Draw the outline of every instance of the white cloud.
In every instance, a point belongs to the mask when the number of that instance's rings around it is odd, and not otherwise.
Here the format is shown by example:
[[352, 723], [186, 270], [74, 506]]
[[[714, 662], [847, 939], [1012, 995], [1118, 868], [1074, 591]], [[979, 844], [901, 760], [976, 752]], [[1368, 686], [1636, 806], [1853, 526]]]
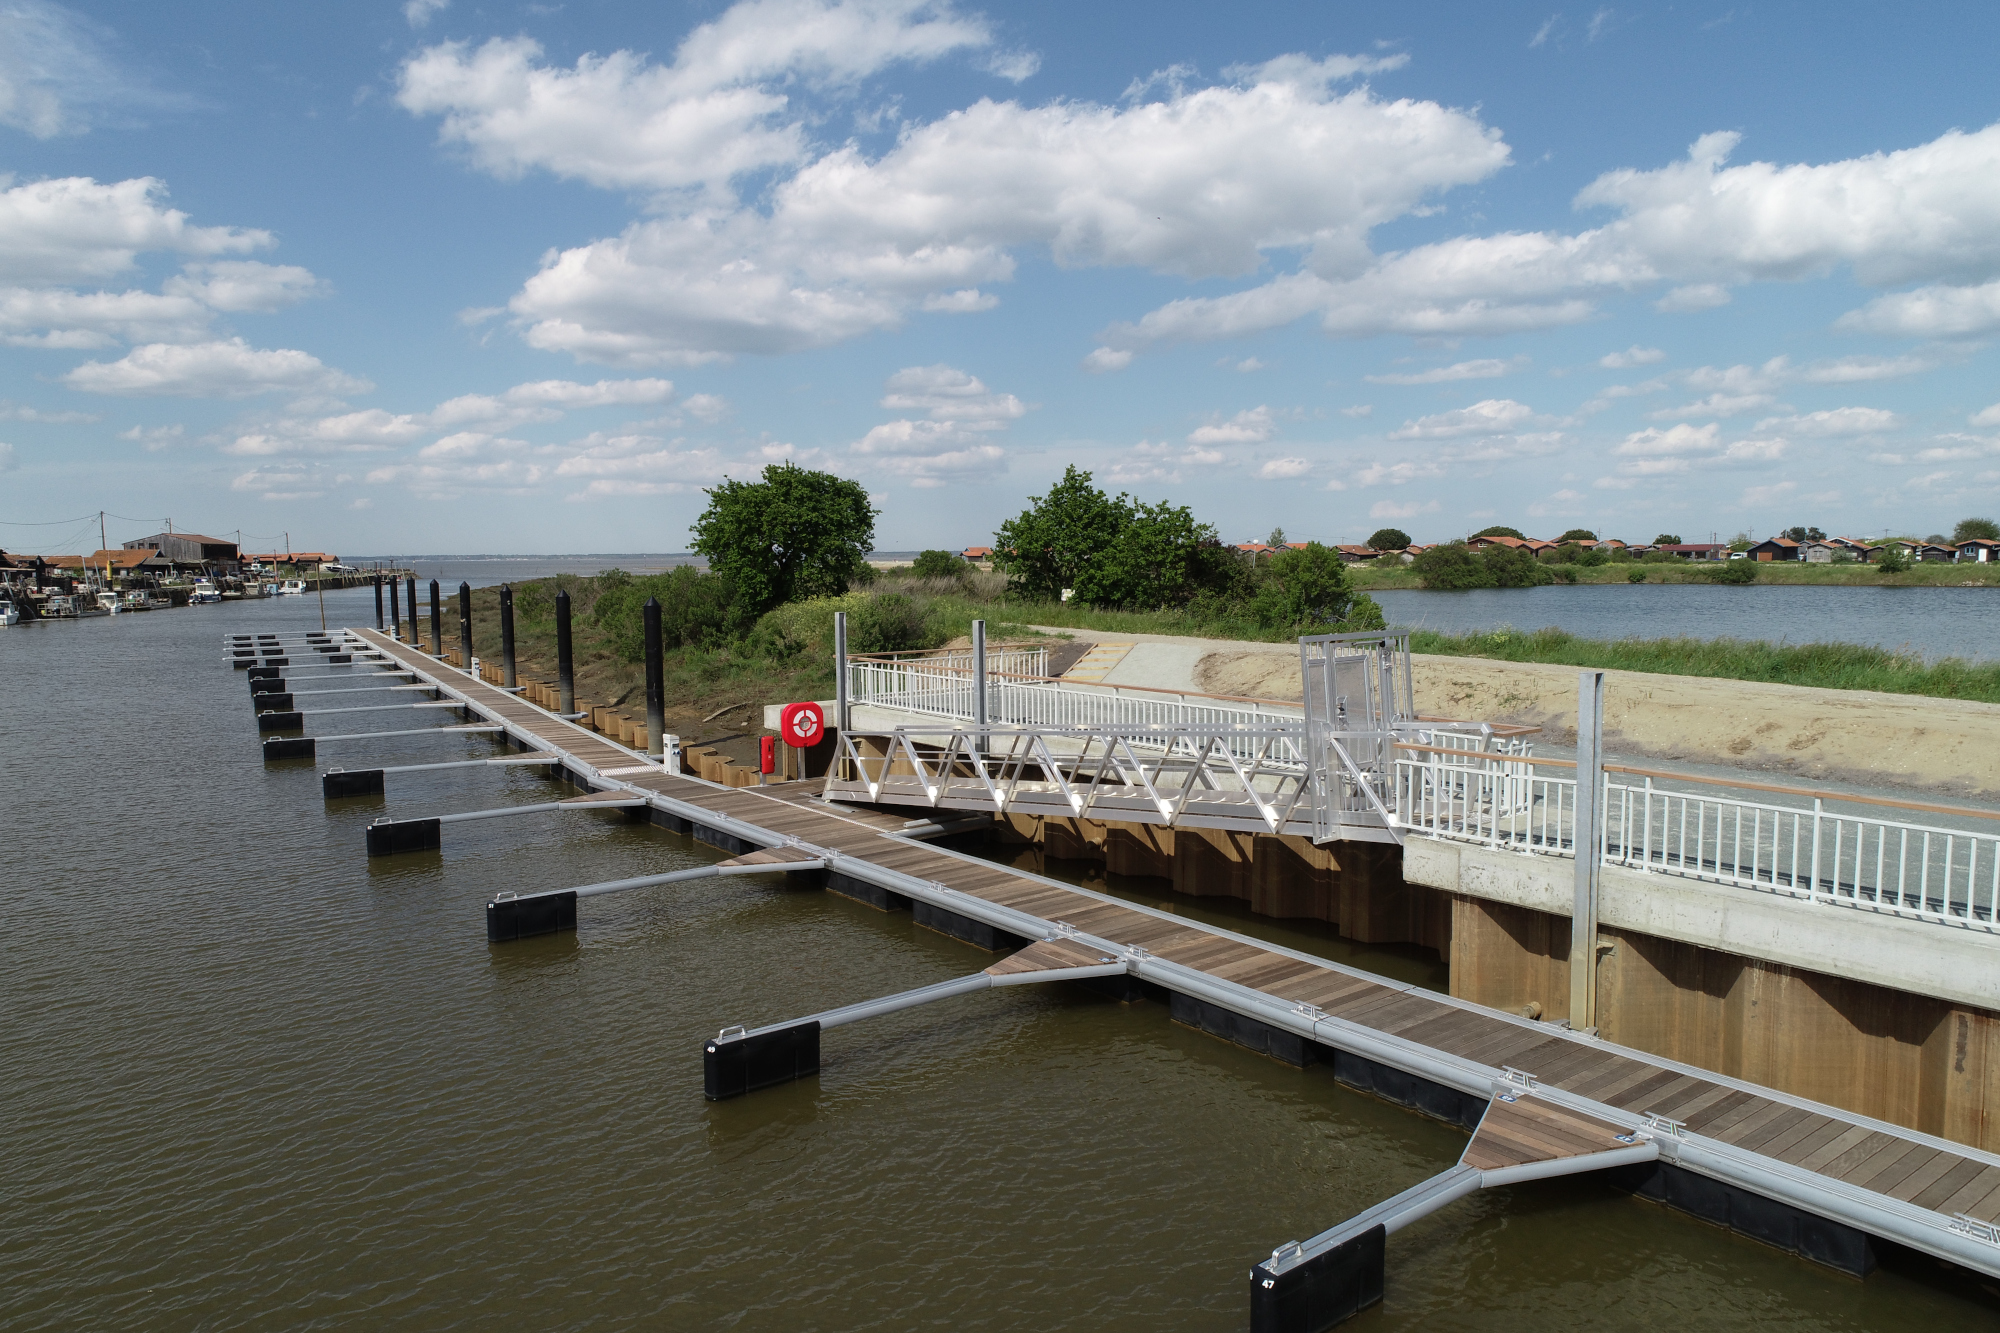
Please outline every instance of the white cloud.
[[[1251, 373], [1266, 368], [1264, 363], [1258, 358], [1253, 356], [1234, 362], [1232, 368], [1241, 373]], [[1224, 358], [1224, 364], [1228, 363], [1228, 358]]]
[[1258, 443], [1269, 439], [1277, 429], [1269, 407], [1261, 405], [1255, 408], [1240, 411], [1227, 421], [1213, 421], [1192, 431], [1187, 437], [1190, 444], [1205, 445]]
[[1392, 464], [1374, 462], [1352, 476], [1352, 484], [1365, 488], [1377, 485], [1403, 485], [1412, 481], [1443, 476], [1445, 469], [1440, 462], [1433, 460], [1407, 460]]
[[2000, 427], [2000, 403], [1996, 403], [1972, 415], [1969, 419], [1970, 424], [1983, 427]]
[[119, 433], [119, 438], [137, 443], [148, 452], [159, 452], [179, 443], [184, 434], [184, 426], [177, 424], [161, 427], [134, 427]]
[[714, 424], [726, 418], [732, 409], [726, 398], [718, 395], [694, 394], [685, 400], [683, 407], [687, 414], [706, 424]]
[[[715, 77], [689, 73], [687, 44], [670, 67], [621, 52], [568, 69], [544, 67], [533, 44], [500, 41], [478, 49], [435, 47], [405, 66], [404, 104], [415, 112], [444, 114], [444, 135], [471, 144], [480, 163], [502, 175], [544, 164], [607, 186], [705, 189], [664, 203], [666, 214], [551, 257], [511, 303], [532, 345], [625, 365], [685, 363], [748, 351], [797, 351], [895, 325], [925, 302], [1012, 277], [1018, 248], [1042, 248], [1061, 266], [1135, 266], [1192, 277], [1249, 275], [1273, 248], [1303, 249], [1334, 273], [1365, 261], [1368, 229], [1407, 213], [1434, 190], [1483, 178], [1506, 162], [1507, 147], [1473, 117], [1429, 103], [1382, 101], [1365, 89], [1340, 94], [1331, 84], [1382, 61], [1281, 59], [1242, 73], [1240, 81], [1120, 107], [1065, 101], [1038, 107], [984, 100], [933, 122], [909, 126], [885, 154], [871, 159], [851, 143], [808, 161], [801, 123], [777, 89], [784, 66], [766, 60], [751, 73], [770, 82], [681, 95], [681, 83], [707, 88]], [[602, 108], [641, 95], [682, 112], [688, 99], [737, 99], [684, 134], [639, 114]], [[770, 191], [768, 211], [737, 210], [723, 187], [747, 171], [797, 168]], [[773, 23], [777, 7], [747, 3], [718, 22]], [[960, 45], [983, 35], [940, 18]], [[789, 8], [828, 15], [855, 8], [798, 4]], [[788, 40], [763, 38], [782, 54]]]
[[241, 492], [254, 493], [266, 501], [288, 501], [319, 498], [345, 478], [317, 464], [293, 464], [254, 468], [233, 478], [231, 488]]
[[10, 0], [0, 7], [0, 123], [42, 139], [85, 132], [97, 125], [129, 123], [134, 112], [175, 109], [191, 105], [187, 99], [158, 91], [134, 71], [119, 68], [104, 49], [110, 31], [88, 17], [44, 0]]
[[141, 291], [85, 292], [62, 289], [30, 289], [0, 287], [0, 341], [13, 346], [78, 349], [104, 348], [120, 341], [183, 341], [203, 337], [211, 320], [210, 311], [190, 297], [157, 295]]
[[1869, 382], [1904, 377], [1933, 369], [1937, 363], [1930, 357], [1912, 354], [1891, 357], [1858, 355], [1813, 363], [1801, 369], [1797, 378], [1810, 383], [1848, 383]]
[[1465, 408], [1422, 417], [1388, 434], [1391, 440], [1448, 438], [1468, 435], [1507, 432], [1525, 424], [1533, 418], [1533, 410], [1524, 404], [1508, 399], [1488, 399]]
[[1840, 317], [1834, 326], [1843, 330], [1903, 336], [1949, 338], [1976, 336], [2000, 329], [2000, 280], [1974, 286], [1929, 285], [1913, 291], [1883, 296]]
[[1027, 409], [1014, 395], [993, 393], [977, 377], [947, 365], [905, 368], [892, 375], [887, 382], [887, 391], [879, 405], [895, 411], [927, 413], [933, 420], [964, 423], [975, 429], [994, 429], [1000, 423], [1023, 416]]
[[1342, 415], [1352, 418], [1366, 418], [1372, 415], [1373, 407], [1369, 404], [1358, 404], [1339, 409]]
[[1131, 449], [1116, 457], [1103, 476], [1108, 484], [1129, 485], [1153, 482], [1176, 484], [1183, 480], [1183, 469], [1214, 467], [1224, 461], [1224, 453], [1196, 445], [1178, 446], [1168, 443], [1142, 440]]
[[18, 466], [15, 447], [10, 443], [0, 442], [0, 473], [15, 470]]
[[689, 33], [669, 65], [659, 65], [630, 50], [580, 57], [572, 68], [545, 64], [541, 45], [525, 37], [492, 39], [475, 49], [457, 41], [427, 48], [407, 61], [400, 74], [398, 100], [410, 113], [442, 116], [441, 140], [464, 145], [481, 168], [508, 179], [535, 167], [602, 187], [667, 190], [698, 186], [722, 187], [742, 173], [797, 163], [807, 151], [803, 125], [784, 119], [790, 100], [780, 89], [789, 77], [815, 87], [846, 85], [895, 63], [929, 61], [958, 50], [987, 46], [992, 37], [984, 21], [923, 0], [745, 0]]
[[237, 339], [187, 345], [145, 344], [115, 362], [86, 362], [64, 375], [63, 382], [73, 388], [103, 394], [238, 398], [270, 392], [329, 393], [363, 392], [373, 386], [326, 366], [306, 352], [289, 349], [256, 349]]
[[1399, 503], [1383, 499], [1371, 506], [1369, 513], [1372, 520], [1404, 520], [1439, 511], [1440, 507], [1438, 501]]
[[1613, 450], [1614, 455], [1630, 460], [1619, 465], [1618, 471], [1628, 477], [1662, 476], [1688, 473], [1698, 468], [1752, 467], [1781, 460], [1787, 449], [1787, 440], [1775, 437], [1752, 437], [1726, 443], [1719, 438], [1719, 427], [1713, 422], [1697, 427], [1683, 422], [1667, 429], [1649, 428], [1634, 432]]
[[189, 226], [186, 213], [160, 206], [166, 186], [149, 176], [104, 185], [86, 176], [35, 181], [0, 191], [0, 286], [51, 287], [108, 281], [135, 270], [137, 254], [160, 250], [201, 257], [243, 253], [273, 245], [271, 233], [255, 229]]
[[1559, 490], [1529, 506], [1528, 510], [1529, 516], [1538, 518], [1578, 513], [1586, 497], [1582, 493], [1567, 488]]
[[1764, 506], [1789, 497], [1797, 488], [1797, 483], [1790, 481], [1781, 481], [1772, 484], [1748, 487], [1743, 491], [1740, 502], [1741, 506], [1751, 508]]
[[1257, 474], [1260, 479], [1271, 480], [1293, 479], [1306, 475], [1311, 469], [1311, 461], [1300, 457], [1289, 457], [1269, 460], [1262, 464]]
[[1129, 350], [1106, 347], [1098, 347], [1085, 357], [1082, 364], [1085, 369], [1094, 373], [1102, 373], [1123, 370], [1130, 364], [1135, 354]]
[[1720, 307], [1731, 303], [1732, 297], [1727, 285], [1718, 283], [1699, 283], [1676, 287], [1654, 302], [1655, 309], [1665, 313], [1692, 313]]
[[[1377, 258], [1342, 273], [1313, 265], [1228, 297], [1176, 300], [1113, 332], [1112, 345], [1133, 346], [1170, 339], [1231, 336], [1315, 315], [1335, 335], [1493, 333], [1571, 323], [1589, 317], [1595, 295], [1671, 282], [1663, 309], [1699, 309], [1721, 303], [1734, 283], [1811, 279], [1845, 267], [1863, 284], [1881, 286], [1914, 281], [1991, 283], [2000, 266], [2000, 124], [1970, 134], [1953, 131], [1918, 147], [1820, 165], [1725, 164], [1739, 137], [1724, 132], [1701, 137], [1683, 160], [1649, 171], [1626, 169], [1606, 173], [1577, 195], [1577, 206], [1618, 210], [1610, 224], [1574, 235], [1529, 233], [1461, 237]], [[1968, 333], [1996, 319], [1995, 292], [1955, 285], [1912, 300], [1925, 308], [1905, 310], [1896, 297], [1853, 317], [1860, 325], [1900, 332]]]
[[[467, 394], [445, 401], [426, 413], [395, 414], [375, 408], [317, 416], [279, 418], [242, 434], [222, 448], [225, 453], [244, 455], [364, 452], [382, 451], [410, 443], [425, 436], [469, 425], [497, 426], [559, 420], [566, 411], [613, 406], [655, 405], [670, 400], [674, 384], [664, 379], [627, 379], [583, 384], [563, 379], [522, 383], [497, 394]], [[723, 400], [702, 395], [701, 409], [717, 418], [727, 409]]]
[[889, 410], [924, 414], [921, 418], [904, 418], [877, 425], [851, 447], [873, 469], [908, 478], [914, 487], [940, 487], [952, 480], [982, 478], [1005, 470], [1005, 451], [987, 439], [1028, 410], [1014, 395], [994, 392], [975, 376], [951, 366], [942, 364], [901, 369], [889, 377], [881, 405]]
[[1000, 302], [996, 295], [981, 292], [978, 288], [966, 288], [951, 292], [933, 294], [924, 298], [921, 309], [934, 313], [976, 313], [995, 308]]
[[63, 424], [96, 422], [102, 418], [94, 414], [72, 411], [49, 412], [0, 400], [0, 420]]
[[1627, 369], [1664, 360], [1666, 354], [1664, 350], [1635, 345], [1623, 351], [1610, 353], [1599, 359], [1597, 365], [1609, 369]]
[[1365, 382], [1392, 385], [1416, 385], [1484, 378], [1499, 377], [1523, 368], [1528, 364], [1528, 357], [1518, 356], [1510, 360], [1488, 359], [1469, 360], [1420, 372], [1374, 375], [1364, 376]]
[[408, 25], [415, 30], [427, 27], [431, 19], [449, 7], [450, 0], [407, 0], [401, 10]]
[[329, 295], [332, 287], [301, 266], [271, 265], [255, 261], [224, 261], [187, 265], [182, 275], [166, 280], [161, 289], [168, 296], [186, 296], [216, 310], [236, 312], [270, 312], [305, 299]]
[[1668, 429], [1647, 428], [1630, 434], [1613, 452], [1621, 456], [1634, 457], [1659, 457], [1714, 453], [1720, 446], [1718, 440], [1719, 427], [1713, 423], [1697, 427], [1682, 423]]
[[1756, 423], [1755, 430], [1759, 432], [1774, 431], [1797, 435], [1829, 437], [1876, 433], [1892, 429], [1901, 424], [1896, 414], [1887, 410], [1863, 407], [1844, 407], [1801, 415], [1767, 418]]

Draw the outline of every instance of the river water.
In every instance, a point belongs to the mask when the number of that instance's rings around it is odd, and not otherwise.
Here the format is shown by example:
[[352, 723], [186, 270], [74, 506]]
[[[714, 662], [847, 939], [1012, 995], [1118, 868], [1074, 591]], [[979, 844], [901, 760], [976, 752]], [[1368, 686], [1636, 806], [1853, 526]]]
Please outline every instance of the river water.
[[[701, 864], [717, 854], [674, 835], [580, 812], [451, 826], [444, 854], [367, 862], [361, 832], [372, 818], [547, 800], [553, 788], [517, 768], [393, 775], [388, 797], [323, 804], [312, 765], [262, 765], [244, 678], [220, 662], [221, 634], [317, 626], [311, 599], [283, 599], [0, 630], [12, 924], [0, 973], [0, 1326], [25, 1329], [1241, 1329], [1250, 1264], [1280, 1241], [1313, 1233], [1451, 1164], [1464, 1143], [1456, 1131], [1171, 1024], [1159, 1005], [1119, 1006], [1068, 990], [1009, 989], [910, 1011], [830, 1034], [822, 1077], [720, 1105], [703, 1101], [698, 1040], [724, 1023], [774, 1020], [969, 973], [990, 957], [833, 895], [742, 877], [589, 901], [578, 933], [492, 949], [480, 923], [489, 896]], [[1369, 1330], [1966, 1330], [1994, 1328], [2000, 1300], [1909, 1256], [1858, 1283], [1581, 1181], [1474, 1196], [1391, 1238], [1387, 1303], [1353, 1325]], [[1178, 900], [1173, 906], [1435, 985], [1437, 965]], [[431, 763], [493, 752], [478, 738], [420, 735], [347, 748], [347, 763]], [[392, 712], [325, 718], [321, 733], [420, 725]], [[355, 589], [326, 598], [334, 622], [368, 620], [373, 597]]]
[[1454, 633], [1490, 630], [1503, 625], [1526, 631], [1551, 626], [1588, 638], [1726, 637], [1785, 642], [1848, 642], [1914, 652], [1930, 660], [1952, 657], [1983, 661], [2000, 660], [2000, 588], [1747, 586], [1624, 584], [1433, 592], [1402, 589], [1373, 593], [1392, 625]]

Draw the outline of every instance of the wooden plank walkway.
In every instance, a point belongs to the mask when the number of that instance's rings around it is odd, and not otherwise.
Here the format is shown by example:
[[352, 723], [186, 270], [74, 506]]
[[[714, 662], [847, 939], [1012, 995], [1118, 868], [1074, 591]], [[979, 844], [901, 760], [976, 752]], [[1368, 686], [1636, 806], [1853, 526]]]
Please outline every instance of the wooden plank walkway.
[[1612, 1151], [1633, 1146], [1631, 1136], [1608, 1122], [1560, 1107], [1533, 1096], [1510, 1094], [1494, 1098], [1460, 1161], [1482, 1171]]
[[[1542, 1097], [1524, 1099], [1540, 1114], [1558, 1100], [1575, 1133], [1642, 1128], [1647, 1115], [1682, 1126], [1652, 1129], [1674, 1145], [1661, 1156], [1711, 1175], [1746, 1153], [1778, 1173], [1802, 1199], [1826, 1199], [1811, 1209], [2000, 1277], [2000, 1244], [1953, 1216], [2000, 1224], [2000, 1156], [1386, 979], [1171, 915], [895, 835], [908, 821], [876, 811], [833, 807], [813, 799], [807, 784], [729, 789], [667, 772], [633, 752], [370, 630], [361, 636], [508, 729], [525, 749], [560, 752], [594, 771], [593, 784], [654, 794], [661, 809], [701, 815], [769, 846], [794, 841], [884, 873], [892, 891], [977, 917], [980, 904], [993, 904], [998, 927], [1019, 936], [1024, 916], [1051, 942], [1077, 932], [1091, 938], [1028, 965], [1077, 966], [1097, 959], [1106, 943], [1135, 959], [1134, 974], [1270, 1022], [1287, 1023], [1338, 1049], [1366, 1036], [1380, 1061], [1406, 1051], [1411, 1072], [1455, 1070], [1458, 1087], [1488, 1095], [1507, 1067], [1530, 1074]], [[1495, 1126], [1514, 1126], [1521, 1102], [1510, 1105]], [[1853, 1220], [1874, 1208], [1879, 1225]]]

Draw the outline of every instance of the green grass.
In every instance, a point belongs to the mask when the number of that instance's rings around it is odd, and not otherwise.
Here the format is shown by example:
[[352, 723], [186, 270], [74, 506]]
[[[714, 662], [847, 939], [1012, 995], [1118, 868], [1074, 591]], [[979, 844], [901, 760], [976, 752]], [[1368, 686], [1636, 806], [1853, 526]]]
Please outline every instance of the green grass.
[[1454, 635], [1421, 630], [1411, 633], [1411, 648], [1417, 653], [1679, 675], [1713, 677], [1833, 689], [1856, 690], [2000, 703], [2000, 664], [1973, 664], [1954, 658], [1927, 663], [1918, 657], [1867, 646], [1834, 643], [1782, 644], [1732, 639], [1703, 640], [1690, 638], [1591, 640], [1551, 628], [1527, 632], [1502, 628], [1491, 632]]

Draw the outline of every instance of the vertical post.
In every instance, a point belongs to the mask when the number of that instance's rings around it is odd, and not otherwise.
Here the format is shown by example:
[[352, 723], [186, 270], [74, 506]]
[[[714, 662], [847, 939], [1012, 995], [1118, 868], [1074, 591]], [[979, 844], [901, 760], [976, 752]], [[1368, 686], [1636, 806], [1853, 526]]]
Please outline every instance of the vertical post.
[[392, 577], [389, 581], [389, 631], [392, 638], [400, 641], [402, 637], [401, 632], [400, 582]]
[[384, 611], [382, 581], [379, 572], [373, 576], [375, 611], [378, 632], [384, 629]]
[[563, 715], [576, 713], [571, 620], [571, 599], [567, 590], [560, 590], [555, 600], [559, 687], [559, 709]]
[[470, 581], [462, 581], [458, 592], [462, 653], [463, 659], [461, 666], [470, 673], [474, 663], [471, 597]]
[[664, 754], [664, 672], [661, 609], [656, 597], [650, 597], [643, 609], [643, 622], [646, 680], [646, 701], [649, 755], [660, 756]]
[[980, 733], [975, 740], [974, 753], [983, 755], [986, 747], [983, 732], [988, 723], [988, 698], [986, 632], [986, 622], [982, 619], [972, 621], [973, 691], [973, 723]]
[[416, 646], [421, 646], [421, 636], [419, 626], [419, 608], [417, 579], [412, 573], [407, 579], [407, 590], [410, 626], [410, 642]]
[[511, 690], [517, 686], [513, 601], [511, 586], [503, 584], [500, 596], [501, 629], [503, 664], [503, 686]]
[[431, 650], [434, 656], [442, 657], [445, 651], [442, 636], [442, 617], [440, 585], [438, 579], [431, 579], [430, 584]]
[[1579, 673], [1574, 844], [1576, 870], [1570, 957], [1571, 996], [1569, 1021], [1574, 1029], [1596, 1027], [1596, 987], [1599, 890], [1604, 821], [1602, 782], [1603, 747], [1602, 742], [1604, 672], [1584, 671]]
[[850, 730], [850, 703], [848, 685], [848, 657], [847, 618], [845, 612], [836, 612], [834, 619], [835, 683], [835, 726], [842, 735]]

